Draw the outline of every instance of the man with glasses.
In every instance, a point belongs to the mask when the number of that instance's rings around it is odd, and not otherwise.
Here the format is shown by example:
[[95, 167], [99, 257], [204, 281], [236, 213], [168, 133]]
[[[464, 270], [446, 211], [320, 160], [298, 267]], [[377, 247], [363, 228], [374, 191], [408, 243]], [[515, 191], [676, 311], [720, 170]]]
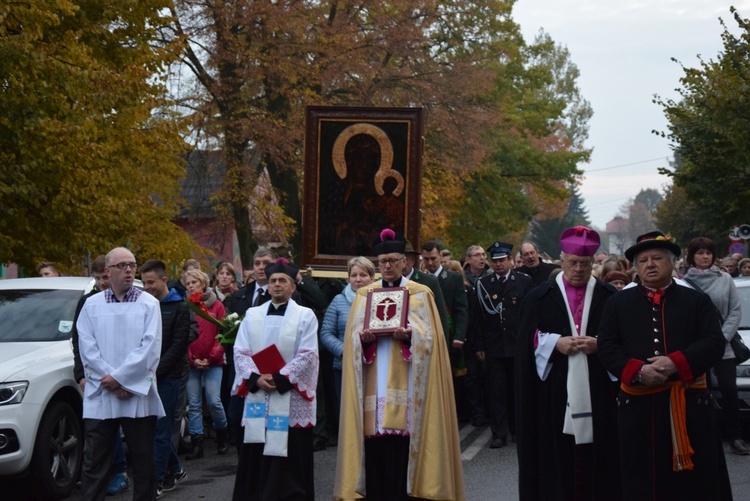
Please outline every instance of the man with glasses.
[[560, 267], [552, 263], [547, 263], [542, 261], [537, 247], [533, 242], [524, 242], [521, 246], [521, 257], [524, 265], [517, 270], [528, 275], [531, 277], [535, 285], [537, 285], [549, 279], [551, 272]]
[[[418, 498], [464, 500], [464, 493], [457, 422], [452, 390], [451, 371], [446, 342], [433, 297], [429, 289], [402, 276], [405, 260], [406, 241], [387, 228], [372, 250], [382, 275], [382, 280], [359, 289], [351, 307], [344, 345], [341, 414], [334, 498], [339, 499], [353, 499], [357, 498], [399, 500]], [[368, 292], [380, 288], [406, 288], [408, 292], [408, 324], [378, 337], [365, 324]]]
[[84, 456], [82, 472], [82, 498], [89, 500], [103, 500], [106, 494], [107, 476], [113, 457], [115, 436], [121, 426], [125, 435], [130, 453], [134, 484], [133, 500], [151, 501], [156, 493], [156, 479], [154, 469], [154, 432], [157, 418], [165, 415], [157, 390], [155, 373], [159, 364], [162, 332], [159, 300], [133, 286], [137, 266], [134, 256], [127, 248], [118, 247], [106, 254], [105, 263], [111, 278], [110, 289], [92, 296], [85, 302], [77, 323], [80, 352], [86, 379], [83, 407], [85, 434]]
[[521, 499], [599, 499], [616, 500], [621, 498], [617, 432], [617, 409], [615, 403], [617, 388], [597, 356], [597, 334], [605, 303], [616, 291], [592, 276], [593, 257], [600, 244], [600, 236], [584, 225], [564, 230], [560, 240], [562, 252], [562, 273], [536, 287], [527, 294], [522, 306], [516, 357], [516, 389], [518, 416], [519, 495]]
[[[91, 263], [91, 274], [95, 283], [91, 291], [82, 297], [78, 304], [74, 318], [74, 326], [72, 332], [72, 339], [74, 358], [74, 378], [78, 381], [82, 391], [85, 391], [85, 376], [80, 354], [76, 324], [82, 308], [87, 299], [93, 295], [110, 288], [110, 271], [105, 265], [105, 255], [99, 255]], [[112, 468], [114, 475], [107, 488], [107, 494], [113, 495], [121, 493], [130, 488], [130, 480], [127, 473], [127, 460], [119, 432], [115, 437], [115, 453]]]
[[472, 245], [467, 249], [464, 269], [467, 280], [475, 287], [477, 281], [484, 276], [492, 274], [492, 272], [486, 261], [486, 254], [482, 246], [476, 245]]

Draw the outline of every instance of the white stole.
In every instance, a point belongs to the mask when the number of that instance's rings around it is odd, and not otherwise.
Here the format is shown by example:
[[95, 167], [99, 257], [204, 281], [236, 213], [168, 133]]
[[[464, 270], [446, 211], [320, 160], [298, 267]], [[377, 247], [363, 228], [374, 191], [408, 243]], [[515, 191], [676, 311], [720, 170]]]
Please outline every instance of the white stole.
[[[577, 445], [593, 443], [593, 425], [587, 354], [580, 352], [568, 356], [567, 389], [568, 400], [566, 408], [563, 433], [573, 435]], [[587, 325], [596, 279], [591, 276], [586, 286], [580, 332], [576, 328], [575, 323], [568, 300], [562, 272], [555, 278], [560, 290], [566, 307], [566, 311], [570, 324], [572, 336], [586, 336]]]
[[[267, 393], [259, 389], [254, 393], [248, 393], [245, 399], [244, 426], [244, 443], [265, 443], [264, 455], [287, 457], [287, 452], [291, 390], [283, 394], [276, 392]], [[302, 309], [290, 300], [278, 332], [277, 347], [286, 364], [294, 358]], [[250, 324], [257, 326], [258, 335], [250, 336], [249, 343], [252, 352], [257, 353], [268, 346], [266, 342], [266, 330], [267, 308], [253, 308], [247, 312]], [[268, 402], [268, 408], [266, 412], [266, 402]], [[268, 307], [273, 308], [270, 302]]]

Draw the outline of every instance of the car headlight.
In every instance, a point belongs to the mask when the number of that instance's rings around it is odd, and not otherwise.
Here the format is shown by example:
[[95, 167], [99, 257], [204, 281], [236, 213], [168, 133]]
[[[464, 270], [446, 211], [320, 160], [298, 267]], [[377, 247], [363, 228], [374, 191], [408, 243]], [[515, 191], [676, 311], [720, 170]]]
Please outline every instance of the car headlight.
[[4, 383], [0, 383], [0, 405], [14, 404], [21, 403], [28, 387], [29, 383], [25, 380], [20, 382]]
[[736, 368], [736, 377], [740, 378], [738, 377], [750, 378], [750, 365], [738, 365]]

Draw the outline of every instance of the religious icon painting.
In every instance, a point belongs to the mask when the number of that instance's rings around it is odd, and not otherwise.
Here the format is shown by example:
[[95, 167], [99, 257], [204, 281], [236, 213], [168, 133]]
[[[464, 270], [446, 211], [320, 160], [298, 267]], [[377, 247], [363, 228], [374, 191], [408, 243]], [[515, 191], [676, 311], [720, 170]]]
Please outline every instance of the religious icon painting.
[[419, 244], [421, 208], [423, 113], [422, 108], [321, 107], [311, 105], [306, 111], [304, 206], [301, 264], [319, 269], [346, 269], [347, 260], [355, 256], [368, 256], [373, 243], [383, 228], [390, 228], [403, 235], [415, 245]]
[[365, 315], [365, 328], [375, 335], [388, 335], [394, 332], [400, 327], [406, 327], [408, 320], [408, 312], [409, 292], [407, 287], [393, 287], [391, 288], [378, 288], [370, 290], [367, 295]]

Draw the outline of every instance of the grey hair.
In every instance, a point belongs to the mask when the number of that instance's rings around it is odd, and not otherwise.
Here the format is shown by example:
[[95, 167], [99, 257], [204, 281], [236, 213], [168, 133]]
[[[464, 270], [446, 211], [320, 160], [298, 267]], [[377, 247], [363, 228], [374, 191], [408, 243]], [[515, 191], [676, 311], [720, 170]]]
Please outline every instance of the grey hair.
[[470, 257], [473, 252], [478, 249], [483, 249], [481, 246], [477, 245], [472, 245], [470, 246], [469, 246], [466, 252], [466, 256], [467, 258]]
[[271, 249], [266, 247], [259, 247], [256, 251], [253, 256], [253, 260], [254, 260], [260, 257], [267, 256], [271, 257], [274, 261], [278, 258], [278, 254]]

